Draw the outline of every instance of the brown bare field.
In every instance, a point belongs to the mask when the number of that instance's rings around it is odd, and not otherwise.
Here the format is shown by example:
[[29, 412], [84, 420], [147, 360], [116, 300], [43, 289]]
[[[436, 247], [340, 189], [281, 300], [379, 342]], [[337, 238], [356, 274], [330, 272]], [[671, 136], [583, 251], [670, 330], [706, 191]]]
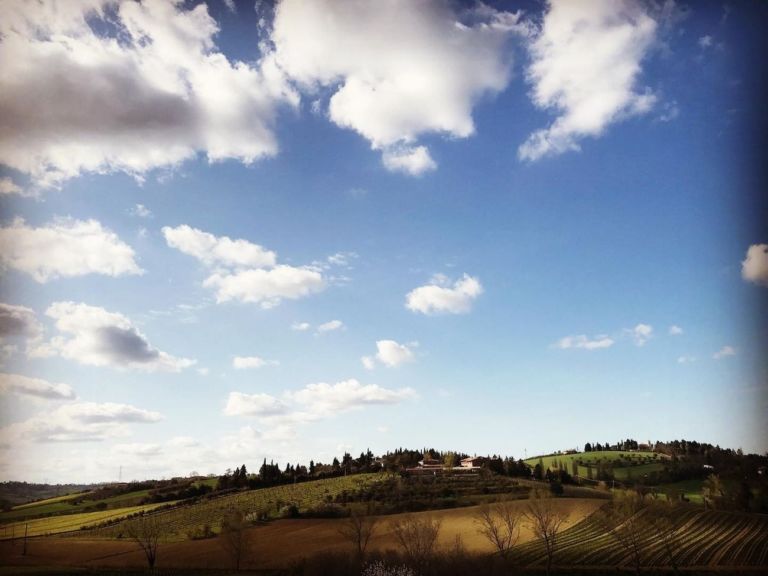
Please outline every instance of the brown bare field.
[[[302, 558], [323, 552], [346, 552], [351, 550], [350, 544], [339, 534], [338, 529], [343, 520], [331, 519], [295, 519], [276, 521], [249, 529], [246, 536], [250, 545], [242, 566], [246, 568], [283, 568]], [[146, 566], [143, 554], [134, 542], [124, 540], [49, 537], [29, 539], [27, 547], [27, 555], [22, 557], [22, 542], [0, 542], [0, 564], [4, 565], [105, 567], [118, 568]], [[232, 562], [216, 538], [204, 540], [186, 541], [161, 544], [158, 554], [157, 566], [171, 568], [228, 568]], [[414, 518], [429, 517], [442, 522], [439, 545], [445, 548], [453, 547], [457, 535], [461, 537], [464, 546], [468, 552], [492, 552], [489, 543], [478, 533], [475, 519], [478, 507], [464, 508], [413, 513]], [[559, 499], [552, 502], [569, 516], [562, 529], [567, 529], [594, 512], [604, 501], [591, 499]], [[401, 515], [380, 517], [380, 525], [370, 543], [370, 549], [382, 551], [398, 547], [388, 523]], [[533, 536], [525, 526], [521, 532], [519, 543], [528, 542]], [[524, 500], [513, 503], [523, 512], [526, 504]]]

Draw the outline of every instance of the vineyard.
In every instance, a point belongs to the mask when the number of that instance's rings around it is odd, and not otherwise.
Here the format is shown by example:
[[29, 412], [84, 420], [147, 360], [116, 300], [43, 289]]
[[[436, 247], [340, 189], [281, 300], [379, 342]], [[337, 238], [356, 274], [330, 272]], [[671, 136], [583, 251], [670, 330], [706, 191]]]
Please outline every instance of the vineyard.
[[596, 478], [602, 473], [609, 473], [615, 479], [621, 481], [631, 481], [664, 469], [668, 457], [654, 452], [640, 451], [596, 451], [592, 452], [569, 454], [557, 454], [532, 458], [525, 460], [528, 465], [533, 466], [540, 464], [543, 470], [549, 469], [554, 470], [561, 469], [571, 474], [580, 476], [584, 478]]
[[129, 507], [93, 512], [56, 516], [9, 523], [0, 524], [0, 540], [24, 537], [25, 531], [29, 537], [51, 535], [81, 530], [97, 526], [106, 522], [112, 522], [136, 513], [149, 511], [168, 504], [149, 504], [147, 505]]
[[[679, 514], [671, 531], [669, 547], [649, 523], [639, 533], [641, 555], [640, 564], [647, 566], [668, 566], [674, 564], [682, 566], [765, 566], [768, 562], [768, 517], [719, 511], [705, 511], [691, 507]], [[631, 554], [593, 515], [559, 535], [553, 563], [562, 566], [625, 566], [632, 563]], [[542, 565], [547, 561], [543, 547], [539, 542], [529, 542], [518, 549], [515, 557], [522, 565]]]
[[[183, 505], [159, 512], [158, 516], [167, 528], [167, 533], [178, 538], [184, 538], [197, 534], [205, 534], [204, 529], [207, 525], [211, 532], [219, 532], [222, 518], [233, 511], [238, 511], [250, 519], [280, 517], [293, 507], [298, 512], [305, 512], [333, 502], [342, 494], [355, 492], [380, 481], [387, 477], [381, 474], [361, 474], [352, 476], [334, 478], [232, 493], [222, 496], [206, 498], [188, 505]], [[120, 522], [112, 525], [89, 530], [83, 534], [91, 537], [120, 538], [125, 530]]]

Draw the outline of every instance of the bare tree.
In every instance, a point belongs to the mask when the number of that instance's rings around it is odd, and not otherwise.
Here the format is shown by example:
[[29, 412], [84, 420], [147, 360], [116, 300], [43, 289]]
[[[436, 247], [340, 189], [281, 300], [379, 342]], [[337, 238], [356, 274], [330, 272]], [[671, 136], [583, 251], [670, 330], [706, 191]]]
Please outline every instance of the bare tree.
[[502, 558], [506, 559], [519, 538], [521, 520], [519, 512], [515, 506], [509, 501], [503, 501], [491, 506], [486, 505], [480, 508], [475, 521], [479, 526], [478, 530], [498, 551]]
[[222, 520], [221, 527], [221, 533], [219, 541], [221, 545], [234, 561], [236, 570], [240, 571], [240, 564], [246, 552], [247, 548], [246, 532], [247, 524], [242, 513], [238, 510], [230, 510]]
[[596, 519], [605, 527], [616, 540], [629, 554], [635, 569], [635, 573], [639, 574], [642, 561], [643, 542], [642, 544], [643, 532], [647, 524], [646, 520], [642, 515], [648, 505], [644, 497], [634, 490], [625, 490], [614, 495], [613, 499], [610, 505], [604, 508], [596, 515]]
[[434, 552], [435, 546], [441, 525], [440, 521], [425, 517], [420, 519], [407, 515], [392, 522], [391, 527], [399, 544], [402, 548], [408, 561], [415, 567], [417, 571], [422, 572]]
[[544, 546], [547, 559], [546, 572], [549, 576], [554, 554], [557, 548], [557, 538], [561, 525], [566, 521], [566, 515], [555, 507], [553, 499], [544, 491], [532, 490], [525, 512], [525, 516], [532, 531], [536, 537]]
[[378, 520], [375, 516], [365, 516], [353, 511], [348, 519], [344, 520], [338, 531], [343, 537], [353, 545], [360, 560], [364, 557], [369, 541], [376, 529]]
[[165, 534], [165, 527], [157, 514], [144, 514], [129, 520], [126, 524], [125, 531], [126, 535], [138, 543], [144, 553], [150, 569], [153, 570], [157, 557], [158, 547], [161, 539]]

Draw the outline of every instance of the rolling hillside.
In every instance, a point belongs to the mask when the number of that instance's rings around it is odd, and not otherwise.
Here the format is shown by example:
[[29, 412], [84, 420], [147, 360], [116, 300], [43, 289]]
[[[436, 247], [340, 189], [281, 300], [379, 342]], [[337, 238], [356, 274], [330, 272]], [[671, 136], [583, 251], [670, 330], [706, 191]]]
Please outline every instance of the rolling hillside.
[[622, 481], [637, 480], [655, 472], [663, 470], [668, 457], [659, 453], [646, 451], [594, 451], [569, 454], [554, 454], [530, 458], [524, 461], [533, 468], [540, 463], [544, 471], [561, 469], [574, 476], [590, 479], [597, 479], [604, 474], [611, 474], [615, 480]]

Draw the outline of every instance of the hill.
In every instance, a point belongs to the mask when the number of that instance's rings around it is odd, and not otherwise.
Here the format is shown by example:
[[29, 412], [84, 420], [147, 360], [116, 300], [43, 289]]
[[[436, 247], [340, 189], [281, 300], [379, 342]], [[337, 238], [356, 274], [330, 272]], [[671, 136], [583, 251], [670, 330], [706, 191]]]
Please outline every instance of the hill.
[[575, 477], [592, 480], [617, 480], [622, 482], [645, 479], [652, 480], [659, 472], [663, 471], [670, 460], [669, 456], [651, 451], [593, 451], [573, 453], [559, 453], [529, 458], [523, 462], [534, 468], [537, 464], [541, 466], [543, 472], [562, 470]]

